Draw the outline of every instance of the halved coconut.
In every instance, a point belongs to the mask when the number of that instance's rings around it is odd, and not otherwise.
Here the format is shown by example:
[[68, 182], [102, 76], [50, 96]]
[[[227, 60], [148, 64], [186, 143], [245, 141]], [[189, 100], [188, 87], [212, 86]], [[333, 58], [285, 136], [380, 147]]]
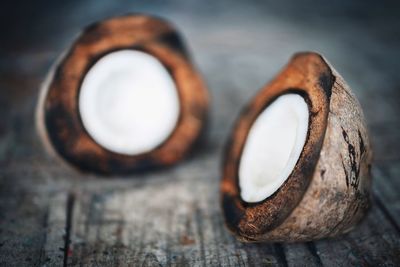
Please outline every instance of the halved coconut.
[[369, 196], [371, 180], [370, 170], [372, 153], [363, 114], [360, 106], [350, 89], [339, 75], [324, 58], [315, 53], [300, 53], [295, 55], [289, 63], [273, 81], [264, 87], [242, 112], [236, 124], [226, 148], [221, 186], [222, 208], [228, 228], [242, 241], [307, 241], [337, 235], [348, 231], [363, 217], [369, 206]]
[[105, 20], [87, 27], [51, 70], [41, 91], [37, 112], [37, 121], [39, 132], [47, 147], [67, 162], [82, 170], [101, 173], [127, 173], [155, 167], [170, 165], [182, 159], [198, 138], [204, 128], [208, 106], [208, 96], [206, 88], [200, 76], [193, 66], [178, 34], [167, 21], [144, 15], [128, 15]]

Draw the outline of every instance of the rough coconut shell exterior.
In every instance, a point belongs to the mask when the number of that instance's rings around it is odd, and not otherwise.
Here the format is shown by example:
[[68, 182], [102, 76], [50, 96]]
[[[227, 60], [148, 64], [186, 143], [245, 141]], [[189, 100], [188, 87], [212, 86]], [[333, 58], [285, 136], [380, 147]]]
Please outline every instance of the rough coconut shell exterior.
[[[286, 242], [307, 241], [334, 236], [350, 231], [360, 220], [369, 208], [371, 180], [370, 170], [372, 158], [372, 152], [362, 110], [356, 98], [342, 78], [323, 57], [315, 53], [300, 53], [295, 55], [281, 73], [269, 84], [265, 86], [243, 111], [234, 129], [226, 148], [221, 186], [222, 208], [228, 228], [242, 241], [267, 241]], [[293, 92], [301, 94], [308, 104], [310, 113], [307, 139], [297, 164], [286, 181], [273, 195], [258, 203], [246, 203], [241, 198], [238, 183], [238, 168], [241, 154], [249, 129], [259, 113], [280, 95]]]
[[[161, 19], [144, 15], [126, 15], [99, 22], [89, 26], [81, 34], [53, 68], [43, 86], [38, 104], [37, 117], [37, 122], [40, 135], [48, 148], [67, 162], [81, 170], [106, 174], [127, 173], [145, 170], [156, 167], [172, 165], [183, 158], [199, 137], [205, 127], [208, 105], [208, 95], [206, 87], [198, 73], [193, 66], [179, 35], [169, 23]], [[115, 153], [104, 148], [95, 142], [83, 127], [78, 108], [78, 98], [81, 83], [89, 69], [104, 55], [121, 49], [130, 49], [145, 52], [157, 58], [169, 72], [175, 82], [178, 92], [180, 103], [180, 114], [176, 127], [168, 139], [158, 147], [150, 152], [132, 156]]]

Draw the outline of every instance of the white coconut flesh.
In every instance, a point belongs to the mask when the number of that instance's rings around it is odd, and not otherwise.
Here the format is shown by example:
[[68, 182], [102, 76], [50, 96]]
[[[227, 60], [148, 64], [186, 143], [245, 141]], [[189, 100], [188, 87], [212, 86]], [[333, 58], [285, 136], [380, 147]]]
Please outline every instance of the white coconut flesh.
[[241, 197], [245, 202], [253, 203], [261, 201], [267, 198], [276, 192], [288, 178], [295, 166], [303, 149], [307, 135], [309, 119], [309, 115], [308, 106], [303, 97], [294, 93], [281, 95], [269, 105], [257, 118], [251, 127], [244, 145], [239, 167], [239, 182]]
[[140, 51], [130, 50], [122, 50], [106, 54], [92, 66], [83, 79], [79, 95], [79, 110], [83, 125], [91, 137], [101, 146], [113, 152], [128, 155], [134, 155], [151, 151], [164, 142], [171, 134], [176, 126], [180, 110], [179, 97], [174, 81], [164, 66], [153, 56]]

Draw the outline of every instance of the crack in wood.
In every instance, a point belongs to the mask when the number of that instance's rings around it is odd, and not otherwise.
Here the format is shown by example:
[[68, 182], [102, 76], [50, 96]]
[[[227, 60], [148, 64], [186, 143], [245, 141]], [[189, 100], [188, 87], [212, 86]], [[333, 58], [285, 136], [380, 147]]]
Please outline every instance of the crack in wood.
[[312, 242], [307, 242], [305, 243], [307, 247], [307, 248], [310, 252], [311, 254], [315, 259], [318, 266], [323, 266], [320, 256], [318, 254], [315, 244]]
[[[199, 207], [196, 207], [195, 210], [194, 215], [195, 213], [195, 218], [197, 229], [196, 229], [199, 236], [199, 246], [201, 257], [202, 259], [206, 259], [204, 247], [204, 238], [203, 233], [202, 216], [201, 211]], [[203, 266], [206, 266], [206, 262], [204, 260], [203, 262]]]
[[278, 243], [277, 243], [275, 244], [274, 245], [275, 251], [279, 260], [279, 262], [283, 265], [281, 266], [287, 267], [288, 265], [288, 264], [284, 250], [282, 244]]
[[64, 255], [63, 266], [66, 267], [68, 264], [68, 258], [70, 255], [70, 248], [71, 238], [72, 228], [73, 214], [73, 210], [75, 199], [75, 197], [73, 193], [69, 193], [68, 196], [67, 200], [66, 215], [65, 238], [64, 236]]

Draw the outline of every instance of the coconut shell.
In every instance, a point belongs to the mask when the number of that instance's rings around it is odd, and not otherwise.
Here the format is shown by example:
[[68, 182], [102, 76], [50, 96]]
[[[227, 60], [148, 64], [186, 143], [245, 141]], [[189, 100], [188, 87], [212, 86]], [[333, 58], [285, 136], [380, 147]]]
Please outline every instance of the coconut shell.
[[[170, 166], [183, 158], [191, 148], [202, 132], [206, 123], [208, 104], [208, 95], [206, 87], [197, 71], [192, 64], [187, 51], [179, 35], [172, 25], [161, 19], [144, 15], [126, 15], [105, 20], [91, 25], [86, 28], [52, 68], [42, 88], [37, 110], [37, 122], [39, 133], [47, 148], [66, 162], [81, 170], [105, 174], [128, 173], [145, 170], [162, 166]], [[88, 70], [102, 57], [109, 53], [125, 49], [130, 49], [145, 52], [157, 58], [164, 66], [170, 74], [176, 84], [180, 105], [180, 113], [176, 127], [167, 140], [150, 152], [134, 155], [124, 155], [112, 152], [104, 148], [95, 142], [85, 129], [80, 118], [78, 107], [78, 99], [80, 86]]]
[[[221, 183], [221, 198], [223, 212], [228, 229], [242, 241], [266, 241], [287, 242], [306, 241], [335, 236], [349, 231], [360, 221], [370, 206], [370, 197], [371, 177], [370, 170], [372, 158], [372, 152], [363, 113], [359, 103], [343, 79], [322, 56], [315, 53], [299, 53], [294, 56], [283, 70], [271, 83], [267, 84], [245, 108], [239, 117], [226, 148], [223, 166], [223, 177]], [[260, 113], [275, 99], [285, 93], [297, 93], [304, 97], [309, 107], [309, 127], [304, 147], [294, 169], [285, 182], [273, 195], [258, 203], [246, 203], [241, 199], [238, 181], [238, 168], [243, 147], [252, 124]]]

